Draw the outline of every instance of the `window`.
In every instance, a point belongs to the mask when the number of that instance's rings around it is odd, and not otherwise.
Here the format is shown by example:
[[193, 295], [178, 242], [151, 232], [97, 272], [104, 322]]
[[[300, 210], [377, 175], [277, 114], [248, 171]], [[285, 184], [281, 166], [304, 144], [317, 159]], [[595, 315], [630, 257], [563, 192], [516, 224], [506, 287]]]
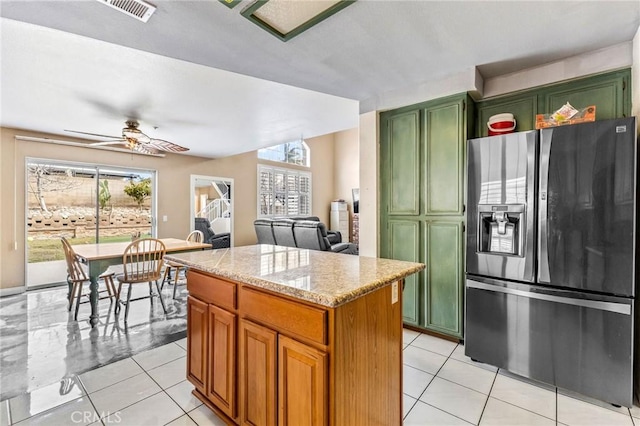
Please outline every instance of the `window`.
[[310, 151], [308, 146], [301, 138], [300, 140], [289, 142], [271, 147], [258, 150], [258, 158], [261, 159], [309, 167], [310, 159]]
[[311, 215], [311, 173], [307, 172], [280, 168], [276, 168], [263, 165], [258, 165], [258, 217], [273, 216], [286, 216]]

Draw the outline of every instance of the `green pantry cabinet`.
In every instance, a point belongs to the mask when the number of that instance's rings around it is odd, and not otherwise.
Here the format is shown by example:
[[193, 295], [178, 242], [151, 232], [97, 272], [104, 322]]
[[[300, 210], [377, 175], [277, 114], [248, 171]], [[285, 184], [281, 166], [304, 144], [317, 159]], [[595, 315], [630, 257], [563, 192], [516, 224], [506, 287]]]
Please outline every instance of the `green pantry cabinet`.
[[380, 113], [380, 256], [385, 257], [426, 263], [425, 270], [406, 279], [403, 297], [403, 317], [406, 324], [463, 339], [465, 237], [464, 199], [466, 174], [466, 139], [487, 134], [486, 123], [491, 115], [507, 112], [513, 113], [517, 121], [516, 131], [534, 130], [536, 114], [553, 112], [568, 101], [577, 109], [596, 104], [596, 120], [628, 116], [631, 114], [630, 70], [626, 69], [527, 90], [474, 103], [466, 93]]
[[406, 279], [403, 297], [403, 316], [406, 323], [456, 337], [462, 338], [464, 275], [464, 198], [466, 141], [473, 114], [472, 101], [464, 94], [393, 110], [381, 114], [380, 181], [381, 193], [380, 256], [390, 258], [422, 262], [428, 266], [425, 270]]

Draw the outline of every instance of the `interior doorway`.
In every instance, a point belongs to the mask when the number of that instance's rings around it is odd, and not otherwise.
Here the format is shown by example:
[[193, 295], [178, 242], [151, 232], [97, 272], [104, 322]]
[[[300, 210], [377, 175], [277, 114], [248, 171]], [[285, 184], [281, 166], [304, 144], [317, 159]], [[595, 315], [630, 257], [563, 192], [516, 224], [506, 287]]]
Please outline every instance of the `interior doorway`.
[[231, 246], [234, 246], [233, 220], [234, 216], [233, 199], [234, 182], [232, 178], [197, 175], [191, 175], [191, 183], [190, 187], [191, 201], [190, 206], [191, 230], [195, 229], [194, 218], [198, 217], [205, 218], [210, 222], [211, 227], [216, 234], [223, 233], [230, 233], [230, 238]]
[[60, 237], [66, 237], [71, 244], [130, 241], [133, 236], [156, 236], [155, 205], [155, 171], [105, 166], [42, 159], [26, 158], [25, 213], [26, 283], [27, 289], [66, 283], [67, 272]]

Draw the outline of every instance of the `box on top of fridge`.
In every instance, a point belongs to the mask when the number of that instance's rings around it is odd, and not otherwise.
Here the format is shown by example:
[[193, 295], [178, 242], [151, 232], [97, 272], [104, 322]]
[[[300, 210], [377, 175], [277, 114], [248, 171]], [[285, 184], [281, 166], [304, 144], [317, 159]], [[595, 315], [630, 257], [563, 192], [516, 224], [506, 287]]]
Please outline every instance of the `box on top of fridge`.
[[578, 110], [572, 106], [568, 101], [566, 104], [556, 111], [550, 114], [536, 114], [536, 129], [539, 129], [564, 125], [595, 121], [596, 106], [592, 105]]

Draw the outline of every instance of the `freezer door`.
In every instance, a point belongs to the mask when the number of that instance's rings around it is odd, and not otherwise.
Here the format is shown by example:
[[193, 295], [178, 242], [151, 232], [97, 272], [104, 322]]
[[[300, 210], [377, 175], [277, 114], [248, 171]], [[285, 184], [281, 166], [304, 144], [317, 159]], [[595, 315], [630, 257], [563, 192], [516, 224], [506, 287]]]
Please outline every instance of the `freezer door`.
[[535, 275], [535, 239], [536, 209], [535, 202], [537, 131], [530, 131], [468, 140], [467, 191], [467, 242], [466, 273], [482, 275], [527, 282], [533, 282]]
[[633, 367], [633, 327], [634, 303], [632, 298], [609, 297], [598, 299], [593, 296], [574, 291], [555, 291], [545, 287], [521, 284], [509, 284], [493, 280], [467, 278], [466, 297], [465, 354], [475, 360], [493, 365], [510, 371], [516, 374], [609, 402], [630, 407], [632, 403]]
[[634, 296], [636, 177], [636, 127], [635, 118], [626, 118], [545, 129], [541, 130], [540, 140], [539, 231], [538, 251], [539, 255], [538, 282], [564, 288], [577, 289], [626, 296]]

